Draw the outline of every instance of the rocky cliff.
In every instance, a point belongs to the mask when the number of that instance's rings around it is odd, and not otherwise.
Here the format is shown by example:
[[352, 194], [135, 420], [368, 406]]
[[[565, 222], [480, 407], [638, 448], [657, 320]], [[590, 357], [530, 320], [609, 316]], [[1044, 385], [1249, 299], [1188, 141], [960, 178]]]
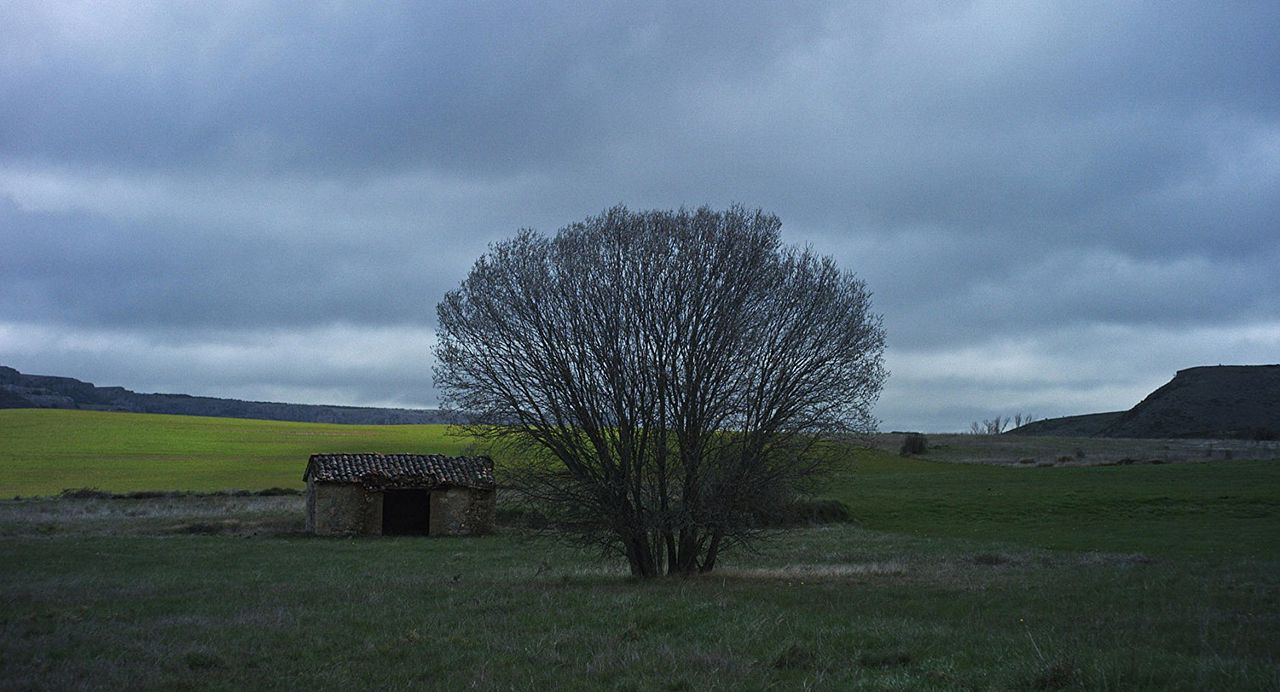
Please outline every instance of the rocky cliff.
[[1280, 365], [1254, 365], [1250, 366], [1205, 366], [1179, 370], [1171, 381], [1154, 391], [1134, 407], [1125, 412], [1048, 419], [1027, 425], [1012, 432], [1016, 434], [1113, 437], [1126, 438], [1220, 438], [1275, 439], [1280, 435]]

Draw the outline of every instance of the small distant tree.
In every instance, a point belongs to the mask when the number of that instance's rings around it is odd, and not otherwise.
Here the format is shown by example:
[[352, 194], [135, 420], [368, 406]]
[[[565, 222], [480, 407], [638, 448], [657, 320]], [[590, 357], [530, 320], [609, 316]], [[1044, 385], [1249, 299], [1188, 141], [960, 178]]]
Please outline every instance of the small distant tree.
[[882, 365], [884, 333], [864, 283], [838, 268], [832, 259], [781, 245], [777, 216], [741, 208], [635, 212], [619, 206], [546, 237], [527, 230], [490, 247], [460, 286], [440, 302], [436, 379], [447, 406], [471, 414], [473, 434], [512, 447], [511, 487], [575, 535], [625, 556], [635, 576], [711, 571], [721, 553], [758, 535], [761, 516], [776, 510], [825, 468], [824, 439], [874, 430], [871, 408], [887, 375]]
[[970, 432], [976, 435], [996, 435], [1001, 434], [1009, 423], [1009, 419], [997, 415], [995, 418], [982, 421], [981, 423], [975, 421], [971, 423]]
[[971, 422], [969, 433], [976, 435], [1000, 435], [1008, 429], [1014, 429], [1031, 423], [1037, 420], [1033, 415], [1018, 413], [1011, 417], [1002, 417], [998, 415], [994, 418], [980, 421]]

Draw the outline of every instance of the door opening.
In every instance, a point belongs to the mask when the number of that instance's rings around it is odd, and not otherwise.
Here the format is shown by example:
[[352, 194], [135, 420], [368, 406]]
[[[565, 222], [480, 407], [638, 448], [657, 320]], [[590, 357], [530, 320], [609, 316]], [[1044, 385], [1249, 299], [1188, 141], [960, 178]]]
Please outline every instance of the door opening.
[[430, 490], [400, 490], [384, 490], [383, 495], [382, 529], [383, 535], [427, 535], [429, 531], [430, 507]]

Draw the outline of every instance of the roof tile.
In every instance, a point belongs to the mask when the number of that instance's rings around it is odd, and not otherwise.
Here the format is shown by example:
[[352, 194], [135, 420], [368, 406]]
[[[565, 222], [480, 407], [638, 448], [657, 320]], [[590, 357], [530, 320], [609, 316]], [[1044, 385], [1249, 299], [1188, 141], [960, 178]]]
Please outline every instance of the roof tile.
[[440, 455], [363, 453], [359, 454], [312, 454], [302, 479], [329, 482], [355, 482], [369, 488], [404, 487], [429, 488], [450, 486], [476, 488], [491, 488], [495, 486], [492, 461], [488, 456], [454, 457]]

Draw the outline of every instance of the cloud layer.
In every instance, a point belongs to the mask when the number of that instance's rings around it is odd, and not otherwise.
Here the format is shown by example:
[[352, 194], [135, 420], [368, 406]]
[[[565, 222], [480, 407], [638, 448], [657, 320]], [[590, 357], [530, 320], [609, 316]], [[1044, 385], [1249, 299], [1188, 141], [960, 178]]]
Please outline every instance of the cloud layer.
[[637, 208], [741, 202], [780, 214], [788, 242], [813, 245], [868, 280], [888, 328], [891, 378], [878, 411], [887, 428], [963, 430], [970, 420], [1021, 411], [1044, 416], [1126, 408], [1183, 366], [1280, 361], [1280, 47], [1280, 9], [1272, 3], [1218, 5], [1210, 3], [804, 3], [769, 9], [732, 3], [555, 5], [396, 3], [59, 4], [18, 2], [0, 10], [0, 364], [136, 388], [324, 403], [431, 404], [430, 346], [435, 304], [491, 242], [526, 226], [549, 232], [620, 201]]

